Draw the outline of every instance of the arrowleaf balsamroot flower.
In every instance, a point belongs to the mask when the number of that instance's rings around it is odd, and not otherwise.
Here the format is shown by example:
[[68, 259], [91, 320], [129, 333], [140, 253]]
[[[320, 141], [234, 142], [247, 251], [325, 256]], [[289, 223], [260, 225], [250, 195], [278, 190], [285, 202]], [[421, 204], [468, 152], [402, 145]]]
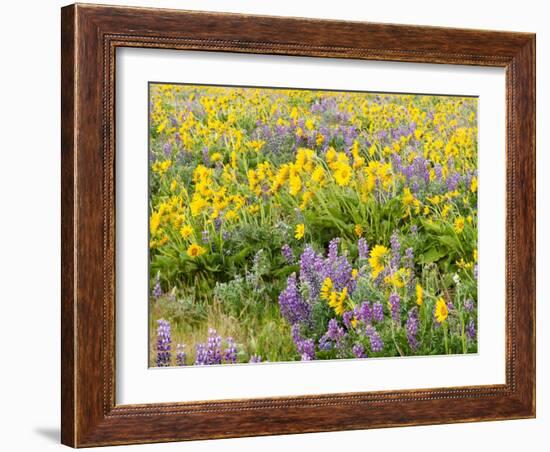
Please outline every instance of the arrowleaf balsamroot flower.
[[464, 217], [460, 216], [456, 218], [454, 222], [454, 230], [459, 234], [463, 232], [465, 224], [465, 221]]
[[197, 244], [192, 244], [188, 247], [187, 252], [188, 256], [192, 257], [190, 258], [195, 258], [200, 256], [206, 253], [206, 249], [201, 246]]
[[447, 305], [444, 300], [443, 298], [439, 298], [436, 303], [434, 315], [438, 323], [442, 323], [447, 319], [448, 315], [448, 310]]
[[416, 284], [415, 290], [416, 298], [416, 303], [418, 306], [422, 306], [423, 302], [423, 289], [421, 285], [420, 284]]
[[389, 254], [389, 249], [382, 245], [377, 245], [371, 250], [370, 255], [369, 262], [371, 269], [371, 274], [373, 279], [377, 278], [380, 273], [384, 270], [386, 264], [385, 259]]
[[295, 229], [295, 237], [297, 240], [301, 240], [304, 236], [305, 232], [305, 225], [301, 223], [302, 224], [298, 224]]
[[333, 286], [333, 285], [332, 281], [330, 277], [326, 277], [321, 287], [320, 296], [322, 300], [328, 301], [330, 298], [332, 292]]
[[193, 232], [192, 226], [186, 225], [180, 229], [180, 234], [182, 238], [186, 239], [191, 236], [191, 235]]

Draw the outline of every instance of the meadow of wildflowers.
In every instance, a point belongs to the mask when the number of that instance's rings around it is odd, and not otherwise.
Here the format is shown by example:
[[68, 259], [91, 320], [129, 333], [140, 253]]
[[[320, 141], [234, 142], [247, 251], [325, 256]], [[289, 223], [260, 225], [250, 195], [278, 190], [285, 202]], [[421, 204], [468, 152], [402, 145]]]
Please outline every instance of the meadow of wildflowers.
[[471, 353], [477, 351], [477, 99], [462, 97], [162, 84], [151, 84], [149, 129], [150, 365], [158, 367], [346, 358], [351, 359], [398, 356]]

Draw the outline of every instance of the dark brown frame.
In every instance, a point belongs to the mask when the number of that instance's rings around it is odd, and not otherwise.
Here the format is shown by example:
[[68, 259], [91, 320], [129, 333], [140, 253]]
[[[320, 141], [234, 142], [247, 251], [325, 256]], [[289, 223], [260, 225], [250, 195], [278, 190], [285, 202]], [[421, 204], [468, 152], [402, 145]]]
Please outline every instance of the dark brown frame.
[[[73, 447], [292, 433], [535, 417], [535, 34], [349, 22], [75, 4], [62, 8], [62, 370], [62, 442]], [[343, 58], [506, 67], [507, 142], [506, 147], [506, 383], [502, 385], [235, 400], [119, 406], [115, 404], [115, 368], [114, 349], [115, 327], [115, 222], [114, 125], [115, 48], [124, 46]]]

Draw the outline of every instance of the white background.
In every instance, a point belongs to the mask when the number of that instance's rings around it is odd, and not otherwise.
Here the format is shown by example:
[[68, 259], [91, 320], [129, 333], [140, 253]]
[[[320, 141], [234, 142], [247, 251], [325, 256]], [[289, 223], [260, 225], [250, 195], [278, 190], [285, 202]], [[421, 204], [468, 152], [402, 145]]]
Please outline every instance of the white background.
[[[128, 48], [117, 50], [117, 119], [116, 153], [117, 195], [117, 344], [117, 404], [187, 401], [275, 396], [497, 384], [505, 383], [504, 347], [505, 317], [504, 267], [505, 241], [505, 75], [501, 68], [374, 62], [258, 55], [245, 55]], [[274, 363], [258, 365], [147, 369], [148, 283], [147, 204], [134, 199], [147, 199], [148, 185], [147, 151], [148, 133], [148, 99], [147, 84], [149, 80], [197, 83], [260, 86], [268, 81], [271, 86], [328, 89], [367, 90], [390, 92], [442, 93], [478, 96], [479, 154], [479, 262], [479, 353], [455, 356], [318, 361], [303, 363]], [[351, 374], [355, 378], [341, 378]]]
[[[59, 8], [64, 2], [28, 0], [24, 2], [7, 2], [2, 9], [1, 44], [2, 48], [0, 128], [2, 154], [0, 184], [2, 215], [0, 223], [1, 283], [3, 361], [0, 390], [1, 442], [2, 450], [17, 451], [59, 450], [59, 368], [61, 363], [59, 336], [60, 259], [59, 184]], [[550, 336], [542, 328], [549, 320], [550, 310], [542, 298], [548, 287], [546, 255], [550, 252], [550, 243], [547, 232], [550, 228], [550, 215], [542, 200], [550, 198], [550, 179], [546, 177], [550, 159], [543, 150], [550, 147], [548, 136], [542, 125], [550, 122], [550, 34], [545, 2], [535, 0], [486, 2], [463, 0], [456, 2], [395, 0], [391, 2], [360, 2], [353, 0], [263, 2], [258, 0], [164, 1], [117, 0], [119, 4], [300, 16], [537, 32], [537, 47], [538, 211], [538, 292], [537, 320], [538, 361], [537, 420], [530, 420], [329, 433], [125, 447], [114, 450], [251, 451], [362, 449], [422, 451], [440, 450], [461, 451], [486, 447], [500, 451], [545, 450], [550, 426], [548, 375]]]

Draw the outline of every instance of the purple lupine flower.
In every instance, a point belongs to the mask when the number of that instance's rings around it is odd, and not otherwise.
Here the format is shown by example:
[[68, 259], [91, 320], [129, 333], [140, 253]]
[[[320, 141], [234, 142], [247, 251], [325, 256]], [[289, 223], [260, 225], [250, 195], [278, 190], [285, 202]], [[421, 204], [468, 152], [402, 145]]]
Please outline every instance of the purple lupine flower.
[[322, 278], [320, 278], [321, 281], [328, 277], [333, 281], [334, 287], [336, 290], [341, 291], [345, 286], [350, 294], [355, 290], [356, 282], [352, 277], [352, 267], [346, 255], [339, 255], [338, 250], [339, 238], [333, 238], [329, 244], [327, 257], [323, 262], [322, 257], [317, 262]]
[[177, 344], [176, 349], [176, 362], [177, 366], [185, 366], [186, 364], [186, 360], [187, 356], [185, 350], [185, 345], [183, 344]]
[[292, 249], [288, 244], [284, 244], [281, 248], [281, 252], [283, 256], [288, 263], [293, 263], [294, 261], [294, 254]]
[[470, 313], [474, 311], [474, 301], [471, 299], [467, 299], [465, 302], [464, 307], [465, 311]]
[[237, 349], [236, 344], [233, 338], [231, 337], [227, 337], [226, 342], [226, 348], [224, 352], [223, 358], [226, 363], [236, 363], [237, 359]]
[[288, 277], [287, 282], [287, 288], [280, 294], [278, 299], [281, 313], [292, 325], [302, 322], [309, 321], [311, 309], [310, 306], [302, 297], [298, 290], [296, 276], [295, 272]]
[[306, 339], [301, 336], [300, 331], [299, 324], [292, 325], [291, 335], [297, 351], [301, 357], [303, 361], [311, 360], [315, 359], [315, 343], [313, 339]]
[[221, 227], [222, 223], [221, 217], [218, 215], [214, 220], [213, 222], [215, 230], [215, 231], [219, 231]]
[[338, 342], [345, 334], [344, 329], [339, 325], [337, 319], [333, 318], [329, 320], [326, 335], [327, 338], [335, 342]]
[[308, 245], [305, 249], [300, 257], [300, 279], [301, 283], [307, 286], [309, 290], [310, 299], [316, 299], [320, 290], [322, 282], [326, 276], [319, 274], [322, 267], [322, 257], [315, 252], [312, 247]]
[[392, 257], [391, 258], [390, 264], [392, 268], [397, 268], [401, 257], [400, 252], [400, 248], [401, 246], [397, 232], [396, 230], [391, 236], [390, 238], [391, 252]]
[[298, 324], [293, 324], [291, 328], [291, 336], [294, 343], [297, 343], [300, 339], [301, 341], [300, 327]]
[[402, 159], [400, 155], [396, 153], [394, 153], [393, 155], [392, 153], [392, 158], [393, 168], [396, 173], [401, 173], [403, 168], [402, 163]]
[[414, 264], [414, 254], [413, 249], [414, 248], [410, 247], [406, 249], [404, 259], [405, 257], [405, 267], [411, 269], [413, 268]]
[[411, 228], [411, 232], [412, 234], [416, 234], [418, 231], [418, 226], [416, 225], [412, 225]]
[[366, 355], [363, 345], [359, 344], [355, 344], [352, 348], [352, 351], [355, 357], [358, 358], [365, 358], [367, 357], [367, 353]]
[[468, 324], [466, 328], [466, 333], [469, 338], [473, 340], [476, 338], [476, 329], [474, 320], [472, 318]]
[[448, 191], [452, 191], [456, 190], [457, 187], [460, 179], [460, 174], [458, 173], [454, 173], [450, 175], [449, 175], [446, 180], [446, 184]]
[[474, 265], [473, 272], [474, 279], [477, 280], [478, 278], [478, 265], [476, 265], [478, 264]]
[[206, 343], [200, 343], [196, 345], [196, 352], [195, 365], [206, 365], [221, 364], [222, 360], [222, 354], [221, 349], [222, 341], [221, 336], [218, 335], [215, 329], [210, 328], [208, 332], [208, 338]]
[[390, 294], [389, 298], [389, 302], [391, 310], [392, 319], [397, 323], [400, 325], [401, 322], [400, 317], [400, 299], [399, 295], [395, 292], [394, 292]]
[[208, 147], [204, 146], [202, 150], [202, 155], [203, 163], [205, 166], [209, 166], [210, 164], [209, 150]]
[[172, 150], [172, 144], [171, 146], [170, 142], [166, 142], [163, 147], [163, 151], [166, 158], [168, 158], [171, 156]]
[[384, 345], [384, 344], [382, 340], [375, 328], [370, 325], [366, 327], [366, 334], [369, 338], [370, 342], [370, 347], [372, 352], [379, 352], [383, 349]]
[[419, 327], [419, 323], [418, 312], [416, 308], [414, 308], [409, 311], [409, 315], [407, 320], [406, 325], [407, 338], [409, 345], [413, 351], [417, 350], [419, 344], [416, 336], [418, 332]]
[[206, 345], [202, 343], [198, 343], [196, 346], [196, 352], [195, 361], [194, 365], [206, 365], [208, 364], [207, 360], [207, 356]]
[[382, 303], [378, 302], [375, 302], [373, 306], [373, 319], [377, 322], [383, 322], [384, 320], [384, 314], [383, 307]]
[[249, 363], [261, 363], [262, 361], [262, 359], [260, 355], [257, 355], [255, 354], [250, 356]]
[[329, 337], [325, 333], [319, 340], [318, 345], [319, 349], [324, 351], [328, 351], [331, 350], [333, 344]]
[[440, 181], [442, 177], [442, 167], [440, 164], [436, 164], [434, 167], [434, 170], [436, 177], [437, 180]]
[[328, 251], [328, 261], [329, 265], [335, 263], [338, 257], [338, 248], [340, 240], [339, 238], [334, 238], [329, 242]]
[[157, 337], [156, 348], [157, 356], [156, 363], [157, 367], [166, 367], [170, 366], [171, 360], [171, 326], [169, 321], [160, 318], [157, 322]]
[[352, 267], [345, 255], [338, 257], [336, 266], [333, 269], [332, 278], [334, 285], [337, 290], [343, 290], [344, 287], [347, 287], [350, 294], [353, 293], [356, 287], [356, 280], [352, 276]]
[[155, 279], [155, 284], [152, 291], [153, 295], [156, 299], [160, 298], [163, 294], [162, 288], [160, 282], [160, 278], [158, 274], [157, 275]]
[[370, 324], [373, 318], [373, 310], [369, 302], [365, 300], [360, 306], [355, 308], [357, 310], [356, 311], [355, 315], [358, 321], [361, 321], [365, 323], [365, 325]]
[[297, 349], [302, 361], [309, 361], [315, 359], [315, 344], [313, 339], [304, 339], [297, 344]]
[[360, 238], [358, 241], [358, 249], [359, 259], [367, 259], [368, 257], [369, 251], [369, 247], [367, 242], [365, 238]]
[[354, 312], [352, 311], [347, 311], [343, 313], [343, 322], [346, 327], [348, 330], [351, 329], [351, 324], [354, 314]]
[[210, 239], [209, 235], [209, 231], [207, 230], [203, 230], [201, 236], [202, 234], [202, 242], [206, 244], [207, 242], [208, 244]]
[[462, 178], [466, 187], [470, 187], [473, 176], [473, 174], [472, 172], [468, 172], [462, 176], [464, 177]]
[[414, 173], [414, 166], [412, 165], [406, 165], [408, 166], [404, 166], [402, 170], [402, 173], [406, 178], [408, 182], [412, 177]]

